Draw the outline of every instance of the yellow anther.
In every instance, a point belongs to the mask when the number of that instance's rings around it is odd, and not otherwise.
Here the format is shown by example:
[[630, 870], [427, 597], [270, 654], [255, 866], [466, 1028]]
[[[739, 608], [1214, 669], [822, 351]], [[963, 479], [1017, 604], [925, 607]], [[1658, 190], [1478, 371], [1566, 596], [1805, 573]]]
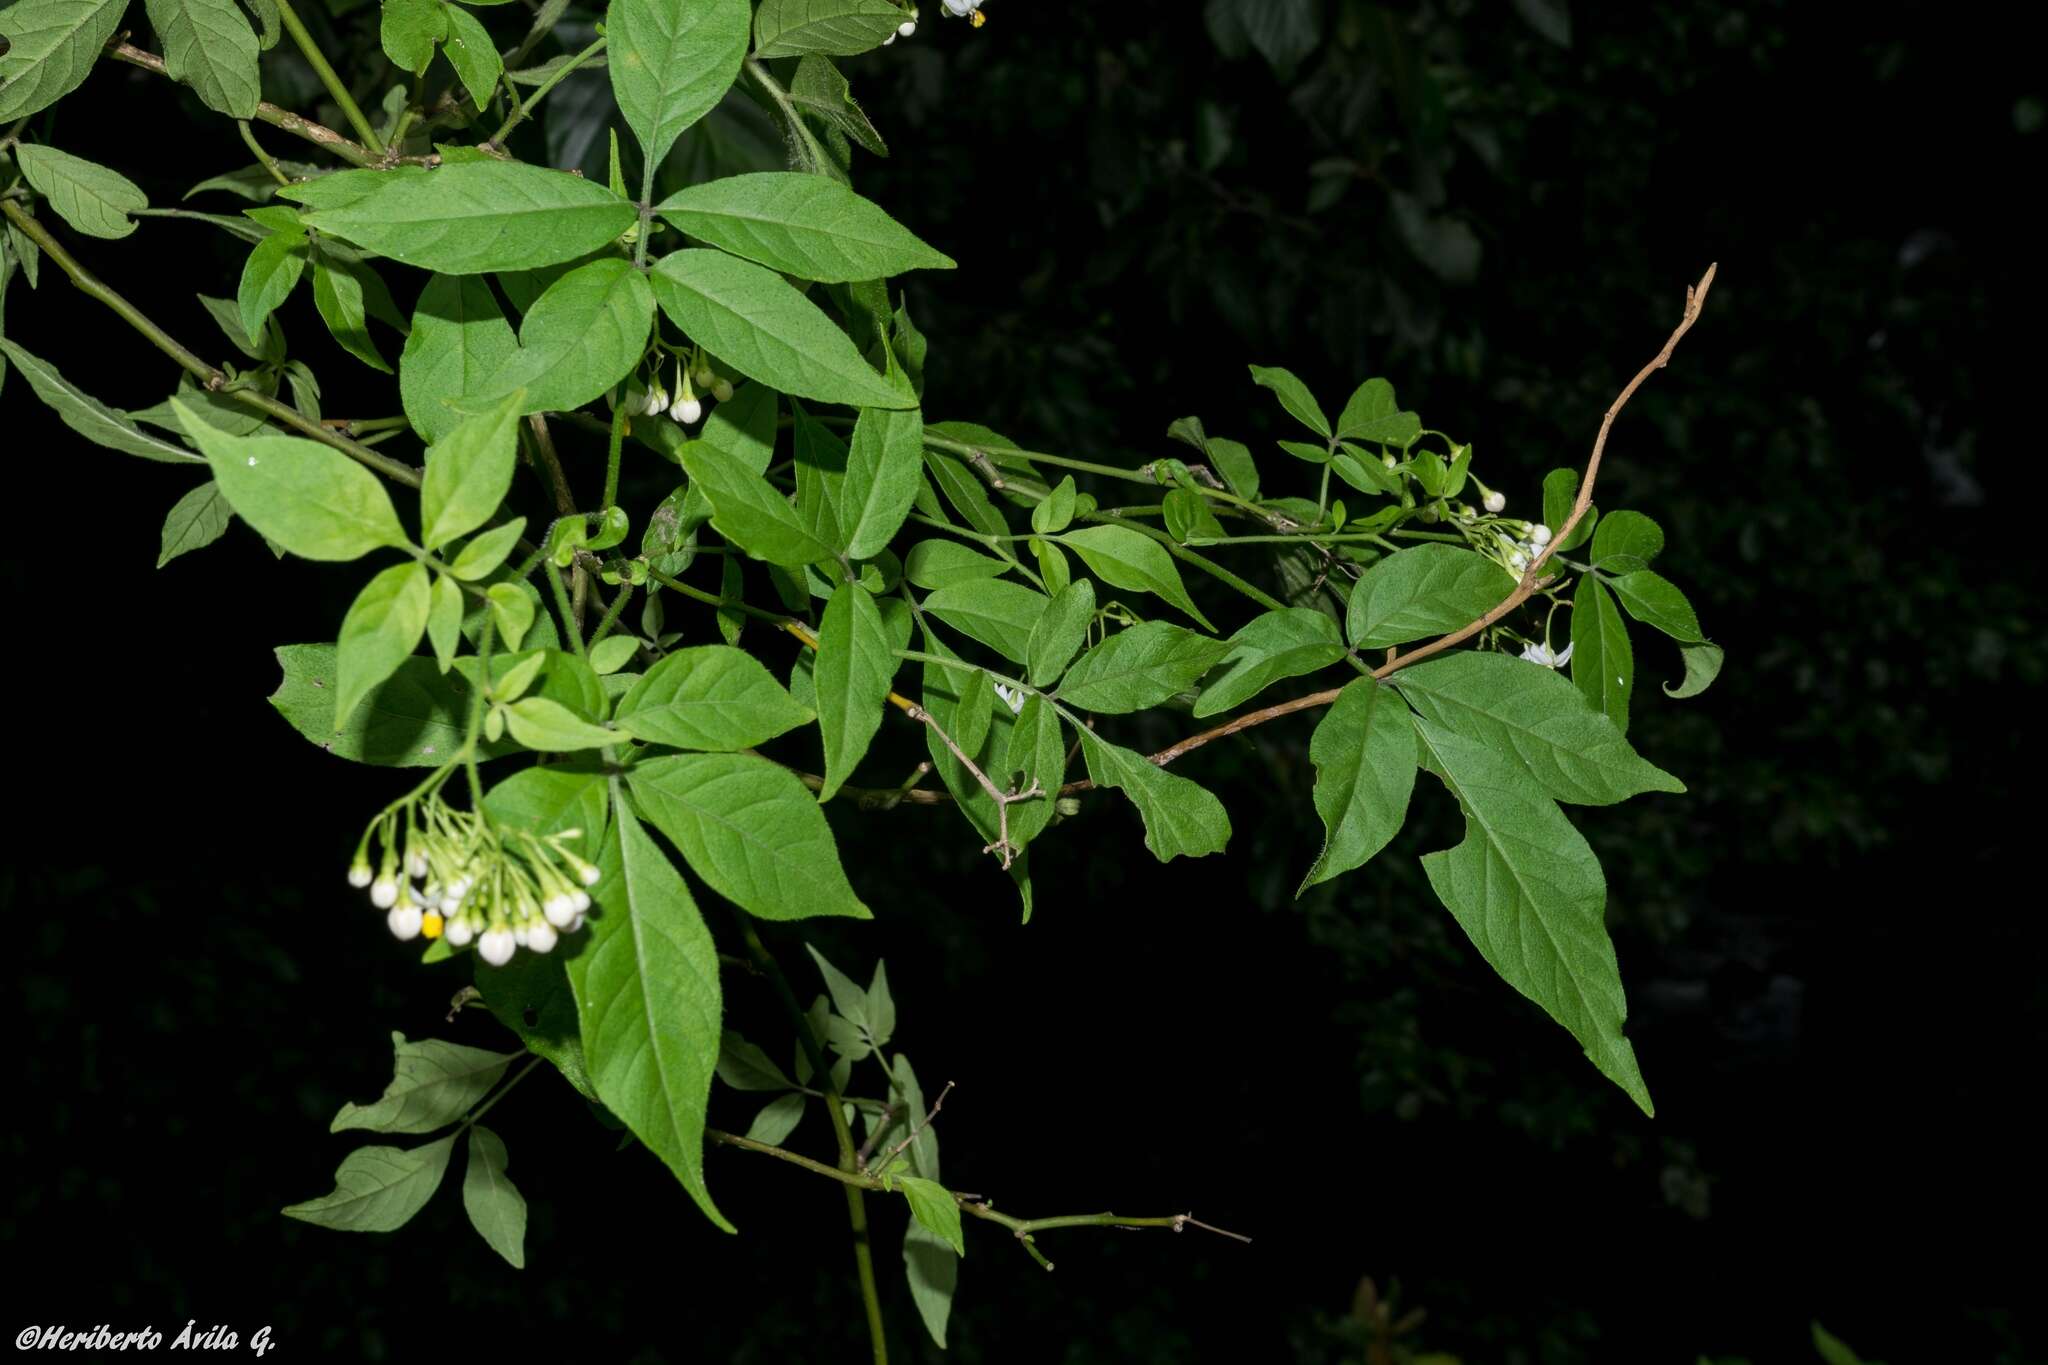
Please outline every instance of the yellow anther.
[[972, 26], [978, 28], [982, 26], [986, 21], [986, 16], [981, 10], [977, 9], [970, 14], [970, 21]]
[[434, 913], [428, 913], [423, 916], [421, 931], [423, 937], [429, 940], [438, 939], [442, 934], [444, 926], [444, 920], [441, 915]]

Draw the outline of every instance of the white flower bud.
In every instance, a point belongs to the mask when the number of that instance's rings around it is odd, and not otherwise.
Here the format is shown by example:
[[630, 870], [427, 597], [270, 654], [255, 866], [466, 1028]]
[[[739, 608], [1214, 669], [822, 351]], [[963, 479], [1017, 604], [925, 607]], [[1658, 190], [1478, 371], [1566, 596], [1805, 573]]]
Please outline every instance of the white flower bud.
[[642, 414], [650, 417], [660, 415], [669, 405], [669, 397], [666, 390], [657, 385], [649, 392]]
[[401, 941], [408, 941], [417, 937], [422, 930], [424, 915], [418, 906], [410, 905], [391, 909], [387, 916], [387, 925], [394, 937]]
[[416, 880], [424, 880], [429, 870], [429, 865], [425, 856], [417, 850], [408, 850], [405, 861], [406, 869], [409, 876]]
[[1391, 452], [1383, 453], [1382, 460], [1383, 467], [1389, 470], [1395, 470], [1398, 466], [1398, 460]]
[[1526, 551], [1518, 547], [1508, 553], [1507, 560], [1508, 565], [1514, 572], [1519, 573], [1526, 569], [1529, 562], [1529, 556]]
[[547, 922], [556, 929], [564, 928], [572, 922], [579, 912], [574, 898], [567, 894], [558, 894], [548, 898], [543, 905], [543, 914]]
[[516, 952], [516, 941], [511, 930], [501, 925], [486, 930], [477, 940], [477, 952], [491, 966], [504, 966]]
[[348, 882], [351, 887], [358, 889], [362, 889], [370, 886], [373, 879], [373, 873], [367, 861], [360, 861], [351, 865], [348, 872]]
[[575, 933], [583, 928], [585, 921], [585, 916], [579, 912], [576, 918], [567, 928], [565, 932], [570, 933]]
[[370, 899], [375, 907], [381, 909], [390, 909], [396, 904], [398, 892], [398, 883], [388, 874], [377, 878], [372, 884], [370, 890]]
[[677, 422], [688, 425], [698, 422], [703, 414], [702, 404], [697, 398], [677, 398], [669, 410], [670, 417]]
[[915, 20], [906, 20], [898, 26], [897, 34], [906, 39], [913, 36], [917, 27]]
[[1536, 524], [1531, 526], [1527, 537], [1531, 543], [1539, 548], [1547, 545], [1552, 537], [1552, 532], [1548, 526], [1541, 524]]
[[512, 935], [515, 946], [523, 948], [529, 945], [529, 932], [528, 925], [523, 922], [513, 927]]
[[592, 904], [592, 899], [586, 891], [579, 888], [574, 890], [573, 895], [574, 909], [579, 916], [588, 911]]
[[558, 941], [557, 930], [550, 924], [543, 921], [535, 921], [528, 925], [526, 946], [529, 950], [538, 953], [548, 953], [555, 947]]
[[966, 17], [979, 8], [982, 0], [942, 0], [946, 9], [954, 18]]
[[1506, 503], [1505, 495], [1498, 491], [1490, 490], [1484, 495], [1483, 504], [1487, 512], [1497, 515], [1504, 510]]
[[576, 865], [576, 869], [579, 879], [585, 887], [593, 886], [601, 879], [601, 873], [595, 865], [579, 861]]
[[730, 401], [734, 393], [733, 385], [726, 379], [720, 377], [714, 379], [710, 386], [712, 394], [717, 401], [722, 402]]
[[892, 32], [883, 39], [882, 46], [885, 47], [892, 45], [896, 41], [897, 35]]
[[460, 948], [468, 945], [474, 937], [474, 927], [467, 919], [459, 917], [451, 917], [446, 920], [444, 928], [444, 936], [451, 947]]

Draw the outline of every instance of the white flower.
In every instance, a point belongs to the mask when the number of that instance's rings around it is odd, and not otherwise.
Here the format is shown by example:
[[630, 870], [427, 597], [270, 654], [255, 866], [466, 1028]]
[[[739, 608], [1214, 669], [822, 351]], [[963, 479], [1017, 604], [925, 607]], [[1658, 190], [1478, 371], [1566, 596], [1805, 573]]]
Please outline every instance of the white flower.
[[491, 966], [504, 966], [514, 954], [517, 945], [512, 931], [501, 924], [486, 930], [477, 940], [477, 952]]
[[359, 861], [351, 866], [348, 873], [348, 882], [351, 887], [361, 889], [369, 887], [373, 879], [373, 874], [367, 861]]
[[558, 929], [564, 928], [573, 921], [578, 912], [574, 898], [567, 894], [558, 894], [548, 898], [543, 905], [543, 914], [548, 923]]
[[980, 8], [983, 0], [943, 0], [944, 7], [951, 16], [957, 18], [968, 17]]
[[686, 425], [693, 424], [700, 420], [703, 414], [702, 403], [694, 397], [678, 397], [669, 410], [670, 417], [676, 421]]
[[1537, 643], [1526, 646], [1520, 655], [1521, 659], [1549, 668], [1558, 668], [1567, 663], [1571, 657], [1573, 646], [1568, 643], [1562, 652], [1553, 654], [1547, 643]]
[[659, 415], [668, 407], [670, 399], [667, 391], [657, 384], [649, 393], [642, 414], [650, 417]]
[[370, 898], [373, 905], [380, 909], [390, 909], [396, 904], [398, 895], [398, 884], [389, 874], [378, 877], [372, 884], [370, 890]]
[[1001, 683], [995, 683], [994, 688], [995, 694], [1003, 700], [1014, 714], [1020, 714], [1025, 700], [1025, 694], [1020, 690], [1013, 689]]
[[1498, 491], [1489, 490], [1484, 496], [1483, 503], [1487, 512], [1497, 515], [1504, 510], [1506, 503], [1505, 495]]
[[408, 850], [405, 861], [406, 869], [409, 876], [417, 880], [424, 879], [429, 871], [429, 865], [425, 855], [416, 850]]
[[416, 905], [393, 908], [387, 915], [387, 924], [394, 937], [401, 941], [409, 941], [420, 934], [423, 925], [424, 915], [420, 908]]
[[1539, 549], [1549, 543], [1552, 537], [1552, 532], [1548, 526], [1541, 524], [1532, 524], [1527, 535], [1530, 543]]
[[916, 19], [908, 19], [901, 23], [897, 30], [898, 37], [909, 38], [913, 36], [917, 27]]
[[533, 921], [528, 925], [526, 946], [531, 952], [542, 953], [550, 952], [558, 942], [557, 930], [550, 924], [544, 921]]
[[444, 928], [444, 936], [451, 947], [460, 948], [468, 945], [475, 936], [474, 926], [466, 918], [454, 917], [447, 919]]

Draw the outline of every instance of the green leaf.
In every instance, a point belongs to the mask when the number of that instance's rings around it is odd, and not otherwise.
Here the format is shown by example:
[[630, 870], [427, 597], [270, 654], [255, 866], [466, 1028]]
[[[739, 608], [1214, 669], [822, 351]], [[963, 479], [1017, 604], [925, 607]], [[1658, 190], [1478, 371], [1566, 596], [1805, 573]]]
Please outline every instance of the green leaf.
[[1086, 653], [1068, 670], [1059, 690], [1059, 699], [1068, 705], [1103, 713], [1124, 713], [1151, 708], [1184, 691], [1225, 656], [1228, 645], [1169, 623], [1154, 621], [1119, 631]]
[[162, 440], [142, 430], [131, 418], [102, 404], [65, 379], [54, 367], [7, 338], [0, 336], [0, 355], [7, 356], [40, 399], [73, 431], [104, 447], [168, 463], [187, 463], [202, 459], [183, 447]]
[[480, 114], [495, 91], [504, 69], [496, 44], [480, 21], [459, 5], [449, 3], [446, 8], [448, 33], [442, 49]]
[[[793, 106], [877, 156], [888, 155], [885, 143], [851, 93], [847, 80], [826, 56], [810, 54], [801, 57], [787, 91]], [[899, 311], [897, 321], [904, 342], [915, 336], [915, 327], [909, 326], [907, 313]], [[914, 376], [921, 371], [922, 344], [917, 345], [917, 363], [906, 357], [904, 363]]]
[[161, 37], [166, 74], [190, 86], [210, 109], [243, 120], [254, 118], [261, 98], [258, 38], [248, 18], [229, 0], [147, 0], [146, 9], [151, 23]]
[[260, 326], [253, 332], [243, 326], [238, 305], [226, 299], [199, 294], [198, 299], [231, 344], [250, 359], [275, 363], [283, 359], [281, 335], [275, 327]]
[[1025, 661], [1032, 631], [1049, 604], [1045, 595], [1025, 586], [1002, 579], [981, 579], [962, 582], [931, 592], [922, 603], [924, 610], [1013, 661]]
[[1307, 608], [1288, 608], [1269, 611], [1246, 624], [1230, 638], [1218, 664], [1226, 670], [1205, 688], [1192, 710], [1197, 718], [1214, 715], [1243, 703], [1276, 681], [1315, 672], [1344, 657], [1344, 643], [1336, 624], [1327, 614]]
[[22, 142], [12, 148], [17, 167], [33, 187], [47, 198], [52, 209], [77, 232], [103, 239], [120, 239], [132, 233], [137, 225], [129, 214], [149, 206], [147, 197], [138, 186], [114, 170], [47, 146]]
[[[479, 962], [475, 983], [497, 1019], [521, 1038], [528, 1051], [551, 1062], [577, 1091], [593, 1102], [599, 1100], [584, 1059], [579, 1012], [563, 963], [577, 950], [572, 946], [557, 954], [517, 953], [507, 965], [495, 969]], [[568, 844], [591, 862], [599, 861], [604, 849], [609, 803], [608, 780], [601, 770], [536, 765], [523, 768], [492, 788], [485, 797], [485, 808], [498, 823], [544, 835], [583, 831]]]
[[723, 178], [686, 188], [656, 206], [656, 212], [690, 236], [787, 275], [820, 282], [849, 282], [882, 279], [917, 269], [952, 269], [952, 259], [928, 246], [873, 203], [828, 177], [795, 172], [764, 172]]
[[436, 45], [448, 37], [448, 18], [452, 7], [439, 0], [382, 0], [380, 22], [380, 46], [394, 65], [416, 77], [423, 75], [431, 63]]
[[755, 21], [756, 58], [765, 59], [813, 54], [844, 56], [856, 55], [880, 47], [904, 19], [904, 12], [888, 0], [762, 0]]
[[655, 312], [653, 296], [643, 276], [626, 260], [606, 256], [572, 269], [553, 282], [528, 310], [520, 326], [519, 348], [482, 384], [479, 396], [495, 398], [520, 387], [526, 390], [523, 412], [569, 411], [597, 399], [626, 376], [644, 355]]
[[519, 517], [480, 533], [465, 544], [450, 564], [450, 571], [456, 578], [466, 581], [474, 581], [487, 577], [502, 565], [515, 547], [526, 525], [525, 517]]
[[700, 488], [713, 506], [713, 527], [738, 547], [772, 563], [793, 567], [834, 557], [832, 547], [821, 540], [802, 520], [783, 494], [739, 459], [705, 440], [683, 443], [677, 454], [694, 487]]
[[279, 232], [265, 237], [252, 248], [239, 281], [237, 293], [238, 316], [245, 332], [252, 336], [259, 334], [270, 314], [286, 300], [303, 274], [310, 255], [305, 235]]
[[1064, 782], [1067, 748], [1057, 708], [1042, 696], [1026, 696], [1009, 733], [1008, 746], [1000, 760], [990, 757], [991, 778], [1012, 790], [1028, 790], [1035, 781], [1043, 795], [1034, 799], [1010, 804], [1007, 830], [1012, 843], [1020, 849], [1049, 825], [1054, 815], [1057, 795]]
[[1551, 669], [1496, 652], [1460, 651], [1434, 658], [1394, 675], [1393, 684], [1423, 718], [1503, 756], [1512, 755], [1544, 791], [1559, 801], [1605, 806], [1647, 791], [1684, 792], [1684, 784], [1640, 757], [1612, 721], [1589, 706], [1573, 685]]
[[409, 1150], [383, 1146], [363, 1147], [349, 1154], [336, 1172], [336, 1189], [328, 1195], [282, 1209], [283, 1215], [338, 1230], [385, 1233], [402, 1227], [421, 1209], [439, 1187], [453, 1149], [454, 1133], [433, 1143]]
[[1717, 678], [1724, 662], [1724, 653], [1721, 647], [1710, 643], [1681, 645], [1681, 653], [1685, 669], [1685, 677], [1676, 687], [1666, 684], [1663, 689], [1667, 695], [1677, 699], [1692, 697], [1704, 692]]
[[1444, 779], [1466, 814], [1466, 838], [1453, 849], [1427, 855], [1421, 860], [1434, 889], [1490, 965], [1511, 985], [1537, 1003], [1580, 1041], [1594, 1065], [1624, 1090], [1648, 1115], [1654, 1112], [1630, 1043], [1621, 1031], [1627, 1008], [1613, 948], [1604, 926], [1606, 887], [1597, 857], [1565, 815], [1512, 760], [1424, 719], [1415, 726], [1428, 765]]
[[214, 480], [208, 480], [182, 496], [167, 515], [161, 533], [161, 548], [156, 567], [161, 568], [174, 558], [212, 543], [223, 535], [232, 519], [232, 512]]
[[[924, 459], [935, 483], [969, 526], [985, 535], [1002, 536], [1009, 534], [1010, 527], [1001, 513], [994, 507], [980, 478], [969, 470], [964, 461], [927, 446]], [[928, 428], [928, 434], [939, 432], [946, 424], [935, 424]], [[1008, 554], [998, 546], [997, 554]]]
[[789, 770], [751, 754], [680, 754], [641, 762], [630, 771], [629, 780], [646, 818], [673, 841], [698, 875], [721, 895], [761, 918], [786, 920], [831, 914], [866, 920], [872, 915], [847, 882], [830, 828], [810, 791]]
[[1210, 507], [1210, 500], [1194, 488], [1178, 487], [1167, 491], [1162, 501], [1162, 512], [1168, 533], [1182, 543], [1201, 538], [1226, 539], [1227, 532]]
[[917, 406], [917, 397], [900, 378], [893, 385], [864, 361], [853, 342], [805, 297], [773, 271], [718, 251], [690, 248], [665, 255], [653, 271], [652, 284], [662, 310], [676, 326], [740, 373], [794, 396], [860, 407], [899, 409]]
[[756, 1114], [745, 1135], [749, 1140], [779, 1147], [788, 1137], [801, 1120], [807, 1099], [802, 1093], [788, 1093], [773, 1099]]
[[957, 584], [998, 577], [1013, 567], [1004, 561], [990, 557], [955, 541], [933, 539], [919, 542], [911, 548], [904, 561], [905, 574], [914, 585], [929, 590], [944, 588]]
[[1327, 834], [1322, 847], [1295, 895], [1363, 864], [1384, 848], [1405, 822], [1416, 769], [1416, 743], [1411, 713], [1374, 680], [1366, 676], [1346, 685], [1311, 737], [1310, 756], [1317, 773], [1313, 799]]
[[869, 1029], [868, 1005], [866, 993], [857, 983], [836, 968], [812, 945], [805, 946], [818, 967], [837, 1013], [865, 1032]]
[[380, 547], [401, 547], [409, 544], [389, 498], [375, 475], [331, 447], [305, 439], [277, 436], [237, 437], [218, 431], [179, 399], [172, 399], [171, 406], [212, 467], [216, 481], [236, 513], [266, 537], [302, 558], [327, 561], [349, 561]]
[[1347, 632], [1354, 647], [1361, 649], [1383, 648], [1458, 629], [1495, 607], [1512, 593], [1516, 582], [1501, 566], [1475, 552], [1433, 542], [1402, 550], [1373, 565], [1353, 586], [1347, 612]]
[[461, 590], [453, 578], [442, 576], [435, 578], [431, 591], [426, 633], [431, 645], [437, 665], [444, 673], [451, 667], [461, 645], [461, 625], [465, 606]]
[[901, 410], [863, 408], [858, 415], [847, 457], [845, 478], [839, 493], [837, 520], [846, 540], [848, 557], [857, 560], [869, 558], [885, 550], [903, 524], [921, 483], [923, 423], [921, 412], [915, 408]]
[[485, 392], [485, 380], [502, 370], [520, 346], [487, 282], [479, 276], [436, 275], [429, 281], [419, 297], [399, 366], [400, 392], [405, 411], [416, 432], [429, 443], [439, 439], [463, 420], [464, 414], [450, 405], [470, 394]]
[[616, 744], [623, 740], [623, 734], [592, 723], [559, 702], [543, 697], [526, 697], [505, 706], [506, 726], [512, 737], [524, 747], [539, 752], [567, 752]]
[[[381, 766], [438, 766], [459, 750], [465, 736], [469, 685], [459, 673], [441, 677], [432, 659], [410, 658], [338, 728], [335, 721], [335, 647], [326, 643], [280, 646], [275, 652], [284, 677], [269, 702], [307, 739], [341, 758]], [[484, 751], [486, 758], [505, 751], [501, 745]]]
[[330, 1133], [356, 1129], [395, 1134], [428, 1134], [460, 1119], [495, 1086], [518, 1054], [491, 1052], [434, 1039], [408, 1041], [402, 1033], [393, 1032], [394, 1074], [380, 1099], [369, 1105], [344, 1104], [331, 1123]]
[[1168, 552], [1156, 542], [1137, 531], [1121, 526], [1103, 525], [1065, 532], [1057, 539], [1074, 549], [1097, 576], [1119, 589], [1149, 592], [1186, 613], [1206, 628], [1214, 630], [1213, 624], [1195, 607]]
[[82, 83], [126, 12], [128, 0], [21, 0], [0, 12], [0, 38], [7, 50], [0, 57], [0, 120], [12, 122], [49, 106]]
[[525, 1268], [523, 1245], [527, 1222], [526, 1202], [507, 1175], [508, 1155], [503, 1141], [492, 1131], [478, 1123], [469, 1129], [468, 1158], [462, 1192], [465, 1209], [474, 1227], [490, 1247], [516, 1269]]
[[836, 513], [845, 478], [848, 449], [846, 443], [813, 419], [797, 404], [792, 401], [794, 448], [793, 474], [795, 485], [795, 511], [810, 535], [829, 546], [834, 558], [843, 557], [846, 547]]
[[1036, 687], [1047, 687], [1059, 679], [1076, 653], [1084, 644], [1095, 614], [1096, 600], [1092, 582], [1084, 578], [1073, 582], [1056, 594], [1033, 626], [1027, 642], [1026, 657], [1029, 681]]
[[812, 720], [811, 710], [796, 703], [764, 666], [746, 652], [728, 646], [714, 645], [680, 649], [666, 656], [647, 671], [618, 702], [614, 721], [620, 729], [639, 739], [683, 749], [718, 751], [747, 750]]
[[509, 491], [516, 463], [516, 424], [523, 409], [524, 391], [515, 391], [493, 409], [465, 419], [428, 449], [421, 492], [422, 546], [431, 551], [478, 528], [495, 513]]
[[[315, 206], [303, 223], [403, 263], [448, 274], [531, 269], [574, 259], [607, 245], [635, 221], [635, 209], [602, 186], [569, 174], [517, 162], [489, 160], [447, 165], [427, 173], [403, 176], [383, 171], [345, 171], [310, 183], [324, 187], [319, 199], [307, 193], [307, 185], [294, 186], [283, 194]], [[327, 181], [348, 181], [346, 186], [327, 186]], [[346, 199], [360, 187], [360, 197]]]
[[932, 1181], [913, 1176], [897, 1176], [892, 1179], [906, 1196], [917, 1223], [932, 1233], [951, 1248], [956, 1256], [964, 1257], [964, 1236], [959, 1206], [949, 1191]]
[[736, 1032], [729, 1029], [722, 1034], [720, 1052], [716, 1068], [717, 1076], [731, 1087], [743, 1091], [791, 1090], [793, 1084], [761, 1048], [749, 1042]]
[[1286, 411], [1327, 441], [1331, 438], [1332, 432], [1326, 417], [1306, 386], [1292, 373], [1283, 368], [1249, 366], [1255, 384], [1273, 391]]
[[314, 303], [332, 337], [349, 353], [378, 371], [391, 373], [391, 366], [382, 357], [368, 331], [367, 297], [374, 274], [367, 265], [357, 262], [350, 263], [317, 246], [311, 251]]
[[355, 599], [342, 625], [337, 650], [336, 725], [345, 724], [362, 698], [391, 675], [415, 649], [426, 627], [431, 604], [430, 574], [423, 564], [413, 562], [389, 567], [372, 578]]
[[880, 727], [888, 694], [898, 667], [897, 651], [907, 647], [911, 620], [900, 616], [901, 632], [891, 632], [871, 594], [853, 583], [841, 583], [834, 591], [820, 622], [815, 677], [818, 700], [818, 719], [825, 760], [824, 782], [817, 800], [829, 800], [850, 777]]
[[499, 634], [508, 648], [517, 650], [534, 620], [536, 613], [535, 600], [517, 585], [502, 582], [491, 585], [487, 592], [488, 601]]
[[1595, 564], [1614, 574], [1625, 574], [1631, 570], [1643, 568], [1662, 551], [1665, 541], [1662, 529], [1656, 522], [1644, 514], [1624, 509], [1608, 513], [1599, 524], [1593, 536], [1592, 558]]
[[717, 105], [736, 79], [747, 51], [752, 16], [746, 0], [696, 0], [685, 5], [668, 0], [617, 0], [606, 13], [609, 76], [618, 108], [641, 145], [645, 164], [660, 165], [679, 136]]
[[1137, 808], [1146, 829], [1145, 844], [1162, 863], [1178, 856], [1199, 856], [1222, 851], [1232, 833], [1227, 813], [1214, 795], [1193, 782], [1154, 765], [1146, 756], [1106, 742], [1084, 728], [1078, 730], [1090, 778], [1099, 786], [1122, 789]]
[[593, 671], [602, 676], [617, 673], [634, 659], [640, 647], [640, 641], [630, 635], [614, 634], [591, 646], [589, 650], [589, 661]]
[[[1615, 595], [1631, 617], [1685, 644], [1706, 644], [1693, 608], [1677, 586], [1653, 571], [1639, 570], [1607, 580]], [[1615, 513], [1602, 522], [1602, 531], [1622, 513]]]
[[600, 866], [603, 876], [591, 892], [596, 903], [583, 950], [568, 959], [568, 975], [578, 1003], [586, 1063], [601, 1100], [676, 1176], [711, 1221], [726, 1232], [735, 1231], [714, 1204], [703, 1177], [703, 1128], [721, 1032], [722, 1000], [716, 947], [686, 884], [624, 804], [619, 804]]
[[1816, 1320], [1810, 1323], [1811, 1342], [1825, 1365], [1881, 1365], [1881, 1362], [1865, 1362], [1850, 1347], [1827, 1331]]
[[[1558, 468], [1546, 475], [1543, 486], [1544, 523], [1557, 533], [1568, 520], [1576, 498], [1581, 476], [1578, 472], [1567, 468]], [[1558, 554], [1565, 553], [1584, 543], [1595, 534], [1599, 518], [1598, 508], [1589, 504], [1586, 515], [1567, 537], [1556, 538]]]
[[1571, 616], [1572, 682], [1592, 707], [1601, 712], [1623, 733], [1627, 731], [1634, 678], [1632, 650], [1625, 622], [1611, 594], [1593, 574], [1582, 575], [1575, 589]]

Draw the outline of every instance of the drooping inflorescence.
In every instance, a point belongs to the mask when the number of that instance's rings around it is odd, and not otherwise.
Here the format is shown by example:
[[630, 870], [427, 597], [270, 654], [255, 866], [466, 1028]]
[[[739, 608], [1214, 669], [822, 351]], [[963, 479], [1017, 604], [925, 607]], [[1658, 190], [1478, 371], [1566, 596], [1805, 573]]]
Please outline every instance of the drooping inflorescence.
[[372, 904], [386, 913], [387, 926], [398, 940], [445, 937], [452, 948], [474, 945], [487, 963], [502, 967], [519, 947], [546, 954], [562, 935], [581, 928], [591, 901], [587, 888], [599, 881], [599, 869], [565, 845], [583, 834], [573, 829], [545, 835], [499, 826], [475, 812], [454, 809], [432, 794], [385, 811], [367, 829], [348, 874], [351, 886], [368, 889]]

